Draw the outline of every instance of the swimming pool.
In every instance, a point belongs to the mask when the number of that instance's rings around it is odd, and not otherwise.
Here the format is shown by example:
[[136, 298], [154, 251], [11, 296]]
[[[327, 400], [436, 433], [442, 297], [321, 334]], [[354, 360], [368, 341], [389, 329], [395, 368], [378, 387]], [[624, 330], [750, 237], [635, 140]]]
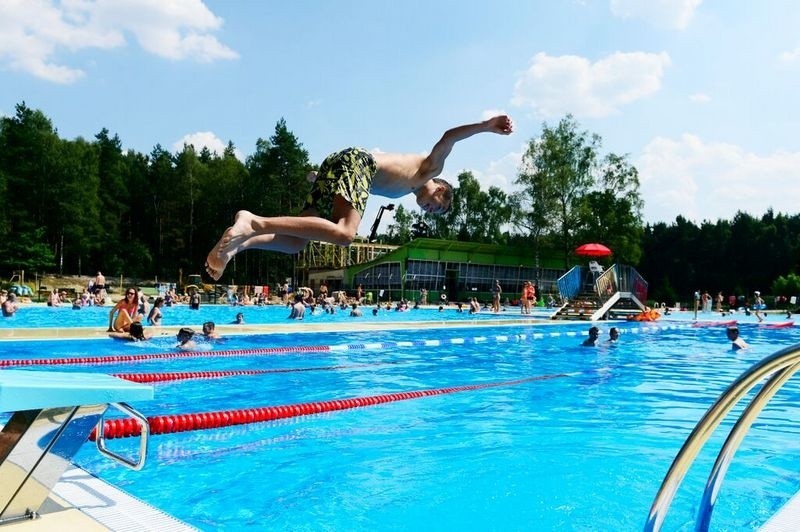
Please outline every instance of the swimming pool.
[[[459, 313], [454, 305], [450, 305], [440, 312], [436, 307], [426, 307], [400, 312], [382, 307], [376, 316], [371, 313], [375, 305], [362, 307], [363, 317], [355, 318], [349, 316], [350, 309], [344, 310], [337, 308], [335, 314], [324, 314], [319, 308], [316, 314], [307, 311], [303, 323], [352, 323], [357, 320], [366, 323], [382, 323], [428, 321], [457, 321], [511, 319], [524, 319], [532, 317], [521, 315], [518, 307], [508, 307], [504, 312], [496, 313], [486, 311], [471, 315], [465, 310]], [[207, 304], [194, 311], [187, 304], [162, 308], [164, 326], [175, 326], [201, 323], [210, 320], [218, 324], [232, 324], [239, 312], [244, 313], [245, 324], [260, 324], [287, 323], [290, 309], [281, 305], [257, 306], [238, 306]], [[34, 328], [93, 327], [107, 328], [108, 324], [108, 314], [111, 307], [84, 307], [74, 311], [70, 306], [50, 307], [43, 305], [24, 305], [13, 317], [0, 319], [0, 329]], [[535, 311], [534, 317], [546, 318], [552, 313], [551, 309], [542, 308]]]
[[[740, 330], [752, 349], [732, 353], [722, 328], [663, 323], [641, 327], [625, 323], [600, 325], [605, 331], [613, 324], [623, 332], [620, 343], [589, 348], [578, 346], [588, 325], [524, 326], [313, 334], [299, 337], [289, 334], [232, 337], [203, 355], [174, 359], [145, 358], [170, 350], [161, 340], [138, 345], [100, 340], [45, 342], [3, 342], [3, 358], [141, 355], [146, 359], [135, 363], [59, 366], [58, 370], [153, 373], [251, 369], [275, 370], [266, 374], [157, 383], [154, 402], [132, 405], [148, 416], [253, 408], [493, 383], [499, 386], [442, 393], [431, 396], [255, 424], [152, 436], [148, 465], [140, 472], [129, 471], [100, 457], [92, 445], [84, 445], [75, 462], [106, 480], [201, 529], [457, 529], [624, 530], [641, 528], [664, 474], [694, 424], [723, 389], [752, 363], [800, 339], [797, 328], [769, 329], [746, 324]], [[757, 528], [800, 488], [800, 431], [792, 419], [798, 419], [799, 385], [790, 381], [769, 405], [745, 439], [728, 474], [711, 525], [719, 529]], [[689, 528], [694, 519], [703, 483], [723, 438], [720, 433], [686, 477], [663, 529]], [[137, 442], [130, 438], [110, 441], [119, 451], [133, 453]], [[236, 349], [254, 354], [213, 357]], [[296, 350], [308, 344], [317, 350]]]

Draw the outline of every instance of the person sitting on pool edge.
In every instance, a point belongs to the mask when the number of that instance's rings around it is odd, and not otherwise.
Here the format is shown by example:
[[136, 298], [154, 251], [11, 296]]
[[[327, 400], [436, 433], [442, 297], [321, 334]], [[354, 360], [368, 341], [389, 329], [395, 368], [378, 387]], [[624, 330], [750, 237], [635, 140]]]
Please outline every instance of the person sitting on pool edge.
[[353, 241], [371, 193], [391, 198], [399, 198], [410, 193], [416, 196], [418, 205], [425, 211], [432, 214], [442, 214], [448, 211], [452, 203], [452, 186], [438, 176], [442, 173], [445, 161], [456, 143], [479, 133], [489, 132], [508, 136], [513, 130], [513, 122], [507, 115], [499, 115], [482, 122], [464, 125], [447, 130], [427, 155], [412, 153], [401, 154], [380, 152], [371, 153], [359, 148], [349, 148], [327, 157], [316, 174], [312, 173], [309, 177], [313, 184], [305, 205], [299, 216], [262, 217], [243, 210], [236, 213], [234, 224], [226, 230], [207, 256], [205, 269], [213, 279], [219, 280], [230, 260], [238, 253], [251, 248], [294, 254], [303, 249], [312, 239], [347, 247]]
[[729, 326], [726, 330], [726, 334], [728, 339], [732, 342], [731, 348], [735, 351], [748, 348], [749, 346], [739, 335], [739, 330], [737, 326]]
[[[142, 316], [139, 313], [139, 304], [138, 291], [133, 287], [129, 287], [126, 291], [124, 297], [113, 306], [109, 313], [109, 323], [108, 332], [128, 332], [132, 323], [141, 321]], [[116, 318], [114, 317], [116, 312]]]
[[128, 332], [110, 332], [109, 335], [110, 338], [118, 339], [136, 342], [149, 340], [151, 337], [150, 333], [145, 332], [144, 328], [140, 322], [135, 322], [130, 324]]
[[597, 326], [592, 326], [588, 332], [588, 338], [580, 345], [585, 346], [597, 346], [599, 335], [599, 330]]

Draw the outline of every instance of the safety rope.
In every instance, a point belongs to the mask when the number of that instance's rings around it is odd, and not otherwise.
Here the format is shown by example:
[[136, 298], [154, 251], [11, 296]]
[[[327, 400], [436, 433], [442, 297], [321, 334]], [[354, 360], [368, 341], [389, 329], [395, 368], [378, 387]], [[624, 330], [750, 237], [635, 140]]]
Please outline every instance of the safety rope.
[[[511, 386], [531, 382], [570, 376], [566, 373], [560, 373], [522, 378], [513, 380], [430, 389], [391, 393], [378, 395], [266, 407], [183, 414], [148, 416], [147, 420], [151, 434], [164, 434], [248, 424], [376, 405], [405, 400], [500, 387]], [[132, 417], [104, 420], [103, 433], [105, 438], [113, 439], [140, 435], [141, 427]], [[96, 438], [96, 428], [89, 437], [93, 442]]]

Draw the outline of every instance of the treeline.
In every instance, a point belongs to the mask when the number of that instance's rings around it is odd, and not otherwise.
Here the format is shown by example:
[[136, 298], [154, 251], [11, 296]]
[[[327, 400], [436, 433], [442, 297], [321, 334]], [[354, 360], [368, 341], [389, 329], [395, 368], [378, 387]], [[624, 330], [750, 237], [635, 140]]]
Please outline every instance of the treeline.
[[[300, 212], [310, 186], [305, 177], [312, 166], [302, 145], [281, 120], [269, 140], [257, 139], [254, 153], [243, 163], [234, 156], [235, 147], [230, 143], [221, 155], [187, 146], [174, 155], [158, 145], [147, 155], [130, 150], [123, 152], [121, 140], [104, 129], [91, 141], [61, 139], [50, 121], [41, 111], [30, 109], [23, 103], [16, 107], [16, 115], [0, 120], [0, 192], [6, 201], [0, 213], [0, 269], [7, 275], [16, 268], [38, 273], [93, 274], [97, 269], [110, 276], [122, 275], [150, 279], [177, 280], [180, 271], [185, 275], [201, 272], [207, 254], [240, 208], [268, 216]], [[249, 253], [236, 258], [226, 271], [228, 282], [273, 283], [279, 274], [291, 273], [292, 257], [271, 253]]]
[[720, 220], [713, 223], [705, 222], [698, 226], [680, 216], [671, 224], [659, 223], [646, 227], [642, 240], [642, 259], [638, 267], [650, 284], [650, 296], [659, 301], [688, 301], [695, 290], [707, 290], [713, 295], [720, 291], [725, 295], [752, 297], [756, 289], [769, 296], [800, 296], [800, 278], [797, 274], [800, 263], [800, 215], [775, 214], [770, 210], [759, 218], [739, 211], [732, 220]]
[[[63, 140], [45, 114], [20, 103], [14, 116], [0, 118], [0, 192], [5, 201], [0, 213], [0, 275], [6, 278], [14, 271], [92, 275], [99, 269], [107, 275], [172, 280], [201, 271], [207, 254], [240, 208], [268, 216], [299, 214], [310, 188], [306, 175], [315, 168], [299, 140], [281, 119], [268, 139], [257, 139], [254, 152], [243, 162], [234, 156], [235, 148], [230, 142], [221, 155], [187, 146], [174, 155], [157, 144], [149, 154], [123, 150], [121, 140], [104, 128], [92, 139]], [[669, 301], [686, 300], [696, 289], [749, 295], [755, 289], [776, 294], [800, 294], [800, 283], [795, 287], [800, 259], [800, 217], [768, 212], [759, 219], [739, 212], [732, 221], [704, 222], [699, 226], [678, 216], [675, 222], [646, 225], [642, 223], [638, 173], [623, 155], [601, 153], [601, 137], [583, 130], [570, 114], [553, 126], [543, 123], [541, 135], [530, 140], [515, 180], [516, 192], [508, 193], [495, 186], [484, 190], [471, 172], [459, 174], [452, 210], [440, 217], [398, 208], [381, 241], [401, 244], [417, 236], [528, 247], [544, 256], [561, 255], [565, 268], [584, 260], [570, 253], [580, 243], [598, 241], [614, 249], [613, 261], [635, 265], [650, 283], [651, 298]], [[294, 274], [292, 257], [277, 253], [255, 252], [241, 254], [227, 267], [223, 283], [272, 284]]]

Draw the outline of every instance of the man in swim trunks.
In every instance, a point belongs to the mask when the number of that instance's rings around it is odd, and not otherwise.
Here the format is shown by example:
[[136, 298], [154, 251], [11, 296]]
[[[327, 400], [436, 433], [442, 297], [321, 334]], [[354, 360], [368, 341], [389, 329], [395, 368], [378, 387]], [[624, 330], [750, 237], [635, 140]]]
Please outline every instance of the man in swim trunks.
[[354, 240], [370, 192], [393, 199], [411, 193], [416, 196], [418, 205], [427, 213], [442, 214], [449, 210], [452, 200], [452, 187], [445, 181], [438, 178], [455, 143], [479, 133], [488, 132], [504, 135], [512, 134], [513, 124], [509, 116], [499, 115], [482, 122], [459, 126], [446, 131], [428, 155], [417, 154], [371, 153], [359, 148], [350, 148], [327, 157], [316, 176], [312, 176], [314, 184], [303, 211], [297, 216], [261, 217], [247, 211], [237, 211], [234, 224], [225, 231], [217, 244], [207, 256], [206, 270], [215, 281], [221, 277], [228, 262], [238, 253], [251, 248], [276, 251], [293, 254], [303, 249], [311, 239], [347, 246]]

